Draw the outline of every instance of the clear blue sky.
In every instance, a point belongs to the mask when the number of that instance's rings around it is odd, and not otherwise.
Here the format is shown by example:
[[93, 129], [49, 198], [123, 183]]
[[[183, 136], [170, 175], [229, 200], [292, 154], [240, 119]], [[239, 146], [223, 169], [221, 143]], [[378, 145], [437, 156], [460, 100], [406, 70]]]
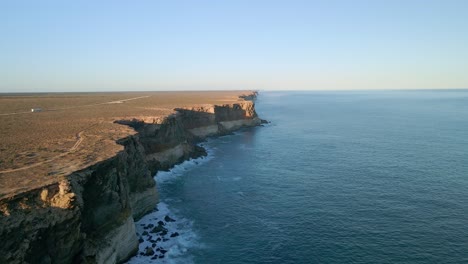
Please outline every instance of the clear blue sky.
[[229, 89], [378, 89], [431, 88], [468, 88], [468, 1], [394, 0], [295, 1], [291, 0], [174, 1], [36, 1], [0, 1], [0, 92], [148, 90]]

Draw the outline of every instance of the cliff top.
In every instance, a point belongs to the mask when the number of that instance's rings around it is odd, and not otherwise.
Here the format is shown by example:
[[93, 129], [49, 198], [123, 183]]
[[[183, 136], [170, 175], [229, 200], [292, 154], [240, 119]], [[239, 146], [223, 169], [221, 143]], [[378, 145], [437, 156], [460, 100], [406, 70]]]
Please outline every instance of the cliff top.
[[186, 91], [182, 92], [132, 92], [110, 93], [83, 93], [0, 95], [0, 181], [0, 199], [25, 191], [57, 182], [60, 178], [114, 156], [124, 148], [115, 142], [120, 139], [136, 133], [133, 129], [127, 126], [116, 124], [115, 121], [137, 119], [152, 122], [174, 113], [174, 108], [189, 108], [208, 105], [230, 104], [250, 98], [251, 91]]

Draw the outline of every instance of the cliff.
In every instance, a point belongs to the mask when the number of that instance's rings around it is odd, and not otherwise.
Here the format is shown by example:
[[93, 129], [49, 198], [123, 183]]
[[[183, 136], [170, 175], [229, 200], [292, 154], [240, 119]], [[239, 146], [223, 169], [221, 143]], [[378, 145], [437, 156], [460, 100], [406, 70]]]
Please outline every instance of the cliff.
[[[114, 156], [61, 178], [57, 182], [0, 199], [0, 263], [118, 263], [124, 261], [136, 253], [138, 245], [134, 222], [155, 208], [158, 198], [155, 181], [152, 176], [159, 170], [165, 170], [185, 160], [207, 154], [204, 149], [195, 144], [209, 136], [215, 136], [229, 133], [242, 127], [259, 125], [263, 121], [257, 117], [253, 101], [241, 101], [232, 104], [199, 106], [188, 108], [178, 108], [175, 113], [161, 119], [155, 118], [151, 120], [117, 120], [118, 123], [132, 127], [137, 133], [117, 141], [124, 148]], [[255, 93], [248, 95], [248, 99], [255, 99]]]

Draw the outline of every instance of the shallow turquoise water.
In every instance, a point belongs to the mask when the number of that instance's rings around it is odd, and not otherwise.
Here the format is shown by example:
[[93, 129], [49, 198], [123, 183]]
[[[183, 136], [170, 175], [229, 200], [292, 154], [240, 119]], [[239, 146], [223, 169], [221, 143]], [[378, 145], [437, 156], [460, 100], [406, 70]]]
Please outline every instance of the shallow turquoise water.
[[217, 263], [468, 263], [468, 90], [456, 91], [390, 91], [368, 92], [262, 92], [257, 102], [257, 110], [260, 116], [271, 121], [271, 125], [251, 129], [204, 143], [210, 150], [210, 158], [195, 166], [193, 162], [179, 167], [176, 174], [157, 176], [162, 201], [179, 217], [190, 223], [190, 229], [181, 232], [190, 233], [189, 239], [182, 241], [184, 250], [165, 261], [172, 262]]

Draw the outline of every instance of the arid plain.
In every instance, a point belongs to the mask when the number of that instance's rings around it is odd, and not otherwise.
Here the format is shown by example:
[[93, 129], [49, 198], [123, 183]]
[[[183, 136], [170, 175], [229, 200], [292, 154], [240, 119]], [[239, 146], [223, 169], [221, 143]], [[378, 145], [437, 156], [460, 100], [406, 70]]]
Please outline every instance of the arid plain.
[[[59, 178], [92, 165], [113, 156], [124, 147], [115, 142], [124, 137], [137, 133], [131, 128], [114, 121], [138, 119], [147, 122], [155, 122], [174, 112], [174, 108], [180, 108], [216, 104], [221, 105], [240, 101], [239, 97], [248, 91], [222, 91], [187, 92], [136, 92], [92, 93], [30, 94], [4, 94], [0, 96], [0, 198], [8, 197], [17, 193], [56, 182]], [[31, 109], [38, 109], [38, 112], [32, 112]]]

